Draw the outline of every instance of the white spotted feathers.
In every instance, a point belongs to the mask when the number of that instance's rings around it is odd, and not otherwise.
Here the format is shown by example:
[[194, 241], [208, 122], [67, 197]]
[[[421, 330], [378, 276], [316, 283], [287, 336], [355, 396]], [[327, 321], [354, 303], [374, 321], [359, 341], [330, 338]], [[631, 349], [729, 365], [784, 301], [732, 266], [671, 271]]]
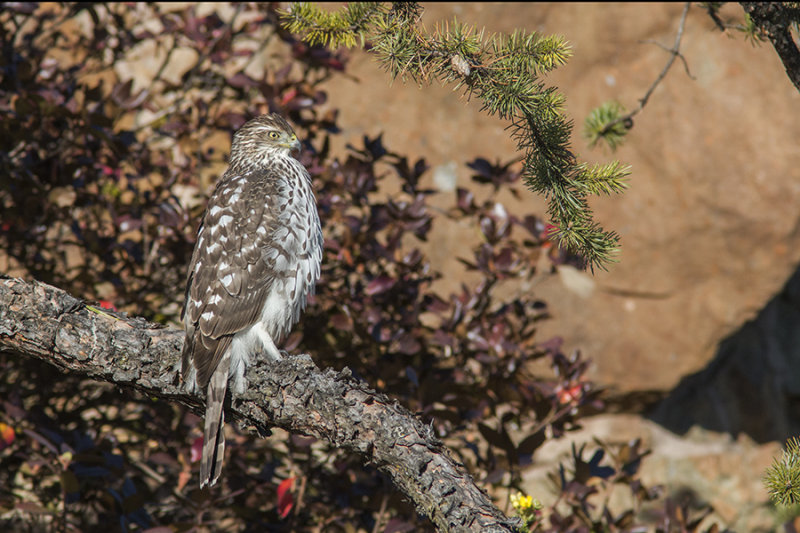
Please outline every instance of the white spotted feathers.
[[230, 164], [209, 200], [199, 231], [189, 270], [182, 318], [186, 332], [182, 366], [183, 378], [189, 388], [207, 388], [207, 401], [203, 456], [201, 462], [201, 486], [215, 483], [221, 470], [224, 445], [222, 407], [229, 377], [234, 377], [234, 391], [241, 394], [246, 387], [243, 372], [252, 357], [281, 358], [277, 347], [300, 317], [319, 277], [322, 254], [322, 233], [309, 173], [290, 153], [301, 147], [290, 125], [277, 114], [261, 116], [246, 123], [234, 136]]

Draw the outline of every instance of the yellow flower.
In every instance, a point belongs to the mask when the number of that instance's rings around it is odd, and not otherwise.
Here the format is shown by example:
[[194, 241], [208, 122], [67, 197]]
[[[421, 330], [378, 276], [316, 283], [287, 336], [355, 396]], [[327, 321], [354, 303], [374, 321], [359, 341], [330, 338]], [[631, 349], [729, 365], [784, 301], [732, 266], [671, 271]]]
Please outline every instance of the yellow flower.
[[513, 507], [519, 512], [529, 509], [534, 506], [534, 501], [532, 497], [519, 492], [511, 496], [511, 502]]

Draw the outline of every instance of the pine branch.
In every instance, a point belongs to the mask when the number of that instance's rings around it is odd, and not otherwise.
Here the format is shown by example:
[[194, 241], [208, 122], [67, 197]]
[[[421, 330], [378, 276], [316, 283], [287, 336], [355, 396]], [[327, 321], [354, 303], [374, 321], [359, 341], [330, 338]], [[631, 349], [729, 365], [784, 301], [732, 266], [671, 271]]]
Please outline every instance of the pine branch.
[[764, 477], [764, 483], [768, 491], [770, 498], [776, 505], [789, 506], [800, 504], [800, 439], [792, 438], [786, 443], [786, 447], [780, 459], [775, 459], [772, 465], [767, 470]]
[[[391, 9], [377, 9], [371, 12], [369, 22], [361, 20], [359, 36], [372, 44], [370, 50], [393, 78], [411, 79], [422, 85], [438, 80], [482, 101], [481, 111], [508, 121], [510, 133], [524, 156], [523, 179], [531, 190], [544, 196], [548, 203], [548, 211], [559, 230], [554, 233], [559, 244], [582, 256], [588, 268], [606, 268], [613, 259], [618, 247], [618, 234], [604, 230], [593, 219], [587, 201], [589, 196], [622, 192], [629, 169], [617, 163], [595, 168], [581, 165], [570, 150], [569, 141], [573, 125], [563, 116], [564, 96], [554, 88], [547, 86], [538, 78], [568, 61], [572, 50], [563, 38], [519, 31], [507, 36], [485, 36], [483, 32], [456, 21], [439, 26], [428, 36], [418, 26], [421, 8], [415, 3], [394, 3]], [[311, 42], [319, 42], [331, 46], [349, 46], [354, 42], [353, 29], [343, 30], [347, 12], [327, 13], [304, 4], [292, 6], [286, 16], [286, 28], [305, 36]]]
[[[348, 371], [319, 370], [308, 356], [291, 356], [276, 362], [257, 362], [247, 370], [248, 390], [243, 396], [233, 398], [225, 413], [258, 434], [267, 434], [270, 426], [280, 427], [288, 431], [317, 437], [356, 454], [388, 475], [394, 483], [440, 531], [513, 532], [518, 520], [503, 516], [460, 464], [456, 463], [430, 429], [406, 409], [352, 377]], [[0, 277], [0, 351], [41, 359], [62, 369], [186, 406], [201, 415], [205, 404], [202, 396], [188, 392], [178, 385], [177, 371], [184, 339], [184, 331], [111, 312], [100, 313], [60, 289], [41, 283]]]
[[797, 3], [786, 3], [778, 2], [772, 3], [750, 2], [742, 2], [741, 4], [753, 23], [771, 42], [782, 62], [789, 78], [796, 88], [800, 92], [800, 51], [792, 36], [790, 26], [800, 24], [800, 8]]
[[384, 8], [381, 3], [371, 2], [350, 2], [341, 12], [328, 12], [310, 3], [294, 3], [290, 11], [280, 11], [286, 23], [285, 28], [292, 33], [302, 33], [304, 39], [313, 46], [318, 44], [354, 47], [359, 41], [364, 46], [364, 37], [371, 22]]

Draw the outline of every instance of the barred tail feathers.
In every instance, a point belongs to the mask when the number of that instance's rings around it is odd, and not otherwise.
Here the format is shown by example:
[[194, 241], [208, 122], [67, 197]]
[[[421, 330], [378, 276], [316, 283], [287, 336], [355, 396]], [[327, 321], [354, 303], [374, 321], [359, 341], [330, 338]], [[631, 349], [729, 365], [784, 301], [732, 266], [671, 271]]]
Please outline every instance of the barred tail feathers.
[[207, 387], [205, 420], [204, 425], [204, 438], [200, 470], [200, 487], [202, 488], [206, 485], [213, 486], [217, 481], [221, 473], [224, 456], [225, 441], [224, 434], [224, 403], [227, 387], [230, 362], [230, 353], [228, 350], [213, 373]]

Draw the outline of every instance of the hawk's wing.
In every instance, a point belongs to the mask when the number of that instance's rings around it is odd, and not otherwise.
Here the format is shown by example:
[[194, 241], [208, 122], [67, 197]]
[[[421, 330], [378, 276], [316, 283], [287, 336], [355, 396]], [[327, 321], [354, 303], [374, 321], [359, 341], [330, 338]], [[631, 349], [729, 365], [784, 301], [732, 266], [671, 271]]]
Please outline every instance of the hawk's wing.
[[205, 387], [231, 341], [232, 335], [258, 322], [274, 279], [275, 252], [269, 253], [274, 246], [273, 236], [282, 203], [275, 185], [283, 180], [271, 170], [261, 169], [221, 180], [210, 199], [199, 232], [191, 262], [182, 318], [188, 331], [183, 355], [184, 375], [191, 360], [197, 371], [197, 382], [201, 387]]

